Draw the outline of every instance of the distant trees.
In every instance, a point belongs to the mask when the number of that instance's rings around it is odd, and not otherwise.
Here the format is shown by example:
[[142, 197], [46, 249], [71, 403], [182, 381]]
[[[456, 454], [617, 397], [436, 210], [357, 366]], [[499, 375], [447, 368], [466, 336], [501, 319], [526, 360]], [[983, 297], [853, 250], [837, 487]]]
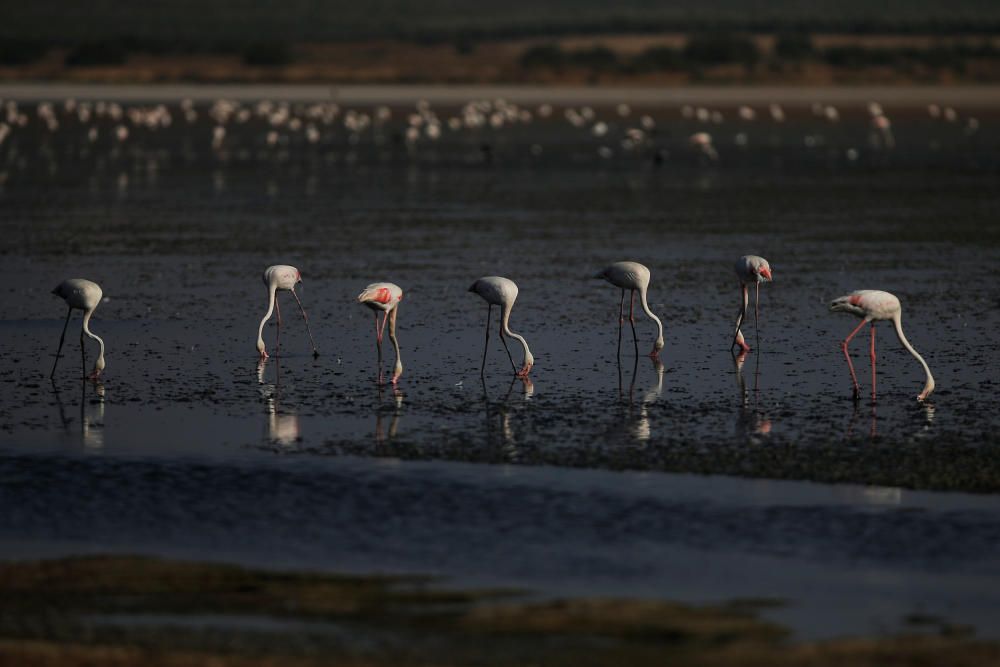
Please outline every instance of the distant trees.
[[870, 47], [859, 44], [842, 44], [817, 49], [809, 33], [788, 33], [776, 35], [772, 49], [762, 49], [753, 36], [724, 33], [701, 33], [691, 36], [681, 49], [660, 44], [626, 57], [600, 44], [586, 49], [566, 50], [554, 42], [529, 48], [521, 55], [520, 64], [524, 69], [578, 67], [595, 73], [612, 71], [624, 74], [677, 71], [700, 76], [706, 68], [729, 65], [739, 65], [750, 71], [765, 62], [772, 71], [779, 71], [787, 65], [798, 66], [806, 62], [820, 63], [837, 69], [862, 69], [872, 67], [892, 67], [904, 72], [917, 67], [963, 71], [968, 62], [978, 60], [1000, 60], [1000, 51], [989, 38], [978, 42], [941, 42], [924, 47], [908, 46], [886, 46]]
[[251, 66], [282, 66], [292, 62], [292, 52], [288, 44], [281, 42], [256, 42], [248, 45], [243, 52], [243, 63]]
[[99, 40], [101, 41], [83, 42], [74, 47], [66, 54], [64, 63], [68, 66], [96, 66], [119, 65], [124, 64], [127, 58], [128, 50], [121, 40]]
[[718, 34], [706, 34], [693, 36], [682, 49], [660, 46], [651, 47], [632, 57], [622, 57], [607, 47], [599, 45], [584, 49], [567, 50], [554, 43], [535, 46], [528, 49], [521, 56], [520, 63], [523, 68], [558, 68], [573, 66], [599, 71], [644, 72], [663, 70], [682, 70], [722, 64], [739, 64], [751, 69], [760, 59], [761, 55], [752, 38], [738, 35]]

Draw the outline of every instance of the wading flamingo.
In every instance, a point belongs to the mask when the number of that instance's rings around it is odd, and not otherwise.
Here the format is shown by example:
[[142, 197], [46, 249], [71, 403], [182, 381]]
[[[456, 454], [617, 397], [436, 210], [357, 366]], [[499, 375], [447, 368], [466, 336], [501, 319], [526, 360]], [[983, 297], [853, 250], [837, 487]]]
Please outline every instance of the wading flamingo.
[[100, 351], [93, 370], [87, 378], [96, 380], [105, 367], [104, 353], [105, 349], [104, 341], [89, 330], [89, 322], [93, 313], [101, 301], [103, 294], [102, 289], [95, 283], [89, 280], [76, 278], [66, 280], [53, 289], [51, 293], [58, 296], [66, 302], [68, 309], [55, 361], [49, 378], [54, 377], [71, 314], [74, 309], [84, 310], [80, 339], [85, 371], [85, 358], [84, 335], [96, 340], [100, 346]]
[[[403, 297], [402, 289], [396, 284], [385, 282], [369, 284], [356, 300], [374, 311], [376, 336], [378, 355], [378, 368], [377, 381], [379, 385], [383, 384], [382, 363], [382, 342], [386, 321], [389, 321], [389, 338], [393, 345], [396, 356], [396, 362], [390, 382], [395, 385], [402, 373], [403, 369], [400, 356], [400, 351], [395, 331], [398, 308], [399, 303]], [[383, 312], [382, 322], [379, 326], [378, 312]]]
[[862, 318], [862, 322], [853, 330], [841, 344], [842, 349], [849, 367], [853, 384], [853, 390], [855, 401], [860, 397], [860, 389], [848, 350], [848, 345], [850, 341], [866, 323], [871, 323], [871, 345], [870, 350], [872, 377], [872, 402], [876, 397], [875, 321], [884, 320], [892, 320], [898, 339], [902, 344], [920, 363], [926, 374], [925, 386], [916, 399], [923, 401], [934, 391], [935, 383], [928, 365], [907, 340], [901, 327], [901, 306], [898, 298], [887, 292], [875, 290], [860, 290], [833, 300], [830, 305], [830, 310], [836, 312], [847, 312]]
[[742, 303], [737, 320], [734, 339], [731, 347], [739, 345], [743, 352], [748, 352], [751, 348], [745, 341], [741, 328], [746, 316], [749, 298], [748, 284], [753, 283], [755, 287], [755, 315], [754, 324], [758, 347], [759, 343], [758, 321], [759, 313], [759, 286], [761, 282], [770, 282], [772, 278], [771, 270], [767, 260], [759, 256], [748, 255], [740, 258], [735, 265], [735, 269], [740, 285], [742, 296]]
[[625, 289], [630, 290], [630, 310], [629, 320], [632, 327], [634, 343], [637, 350], [637, 337], [634, 322], [634, 308], [635, 292], [639, 292], [642, 310], [656, 323], [658, 328], [658, 336], [649, 357], [658, 358], [660, 350], [664, 347], [663, 326], [661, 320], [650, 310], [647, 300], [647, 291], [650, 280], [650, 270], [645, 266], [637, 262], [625, 261], [612, 264], [593, 277], [605, 280], [621, 289], [621, 295], [618, 344], [618, 350], [620, 355], [621, 336], [624, 319], [624, 311]]
[[313, 338], [306, 313], [295, 290], [295, 286], [302, 281], [301, 274], [297, 268], [287, 265], [272, 265], [266, 269], [263, 275], [263, 281], [268, 290], [269, 298], [268, 309], [260, 323], [258, 332], [257, 349], [262, 360], [269, 357], [262, 337], [263, 327], [270, 318], [275, 309], [277, 309], [278, 327], [278, 341], [277, 345], [280, 349], [280, 335], [281, 319], [280, 306], [276, 294], [278, 290], [290, 291], [295, 299], [304, 319], [312, 346], [314, 358], [320, 356]]
[[[526, 377], [533, 366], [534, 359], [526, 341], [522, 336], [511, 331], [509, 327], [509, 318], [511, 310], [518, 294], [518, 287], [514, 282], [506, 278], [493, 276], [479, 278], [468, 290], [479, 295], [489, 304], [483, 360], [480, 375], [484, 375], [486, 357], [488, 346], [492, 309], [494, 305], [500, 306], [501, 310], [500, 323], [500, 338], [503, 343], [515, 372], [518, 377]], [[517, 339], [522, 344], [524, 351], [524, 362], [522, 367], [519, 371], [514, 363], [504, 335]]]

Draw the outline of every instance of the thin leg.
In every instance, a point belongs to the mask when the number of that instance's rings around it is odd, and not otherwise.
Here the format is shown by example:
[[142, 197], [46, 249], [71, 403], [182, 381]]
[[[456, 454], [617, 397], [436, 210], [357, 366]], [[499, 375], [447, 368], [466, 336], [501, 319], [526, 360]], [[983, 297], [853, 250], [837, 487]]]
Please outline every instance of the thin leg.
[[759, 316], [759, 282], [755, 284], [755, 317], [754, 321], [755, 335], [756, 344], [758, 345], [758, 351], [760, 347], [758, 322]]
[[307, 315], [301, 302], [297, 294], [293, 288], [291, 291], [297, 303], [306, 325], [308, 334], [313, 348], [313, 354], [314, 358], [319, 357], [319, 352], [312, 334]]
[[56, 356], [50, 376], [50, 379], [54, 377], [56, 369], [61, 353], [69, 320], [72, 312], [72, 308], [68, 308], [63, 330], [61, 336], [59, 345]]
[[377, 350], [377, 384], [382, 385], [382, 366], [383, 362], [382, 345], [382, 341], [383, 335], [379, 323], [378, 311], [374, 311], [374, 321]]
[[620, 358], [620, 350], [624, 317], [624, 308], [625, 292], [623, 288], [621, 291], [621, 298], [619, 316], [618, 348], [618, 355]]
[[872, 383], [872, 402], [874, 406], [876, 399], [876, 363], [875, 340], [875, 323], [871, 322], [871, 346], [870, 350]]
[[86, 350], [84, 333], [81, 327], [80, 340], [82, 367], [83, 377], [86, 378], [87, 376], [86, 363]]
[[848, 345], [850, 341], [867, 322], [867, 320], [863, 320], [847, 337], [841, 344], [842, 350], [847, 361], [851, 375], [853, 386], [853, 394], [856, 401], [860, 393], [860, 389], [848, 350]]
[[516, 374], [518, 373], [518, 369], [516, 365], [513, 361], [513, 359], [504, 335], [502, 318], [501, 318], [499, 335], [507, 353], [515, 373]]
[[280, 336], [282, 320], [281, 316], [280, 307], [280, 303], [277, 293], [275, 296], [275, 302], [277, 318], [276, 353], [275, 351], [275, 356], [280, 355]]
[[484, 377], [485, 364], [488, 348], [489, 334], [491, 318], [492, 308], [492, 304], [488, 304], [488, 316], [486, 326], [486, 330], [484, 350], [482, 363], [481, 368], [481, 377]]
[[630, 314], [629, 319], [631, 326], [633, 334], [633, 338], [636, 356], [638, 356], [638, 344], [636, 330], [634, 324], [634, 304], [635, 290], [631, 290], [630, 307]]
[[746, 285], [741, 285], [741, 306], [737, 321], [735, 333], [731, 349], [738, 345], [744, 353], [749, 351], [750, 347], [745, 341], [741, 331], [741, 326], [745, 320], [749, 297]]

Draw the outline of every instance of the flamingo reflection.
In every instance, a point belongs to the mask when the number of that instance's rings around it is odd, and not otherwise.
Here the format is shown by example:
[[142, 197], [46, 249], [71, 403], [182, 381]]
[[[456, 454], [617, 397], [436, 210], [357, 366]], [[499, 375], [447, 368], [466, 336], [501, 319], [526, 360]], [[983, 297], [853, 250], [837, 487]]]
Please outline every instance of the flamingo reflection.
[[498, 449], [501, 460], [509, 462], [517, 462], [520, 458], [517, 446], [517, 439], [512, 416], [513, 411], [510, 401], [516, 387], [520, 382], [522, 389], [522, 401], [530, 401], [534, 393], [534, 384], [528, 376], [515, 376], [512, 380], [503, 396], [494, 402], [490, 400], [485, 379], [482, 380], [483, 394], [483, 399], [485, 407], [487, 445], [492, 446], [494, 442], [498, 442]]
[[268, 430], [267, 437], [268, 441], [283, 447], [290, 447], [301, 441], [301, 433], [298, 415], [293, 411], [281, 408], [280, 358], [277, 354], [274, 358], [275, 368], [275, 380], [273, 384], [265, 383], [265, 372], [270, 358], [261, 358], [257, 365], [257, 377], [262, 398], [264, 399], [268, 416]]
[[651, 357], [651, 364], [657, 376], [656, 383], [647, 390], [637, 404], [634, 399], [634, 394], [638, 373], [638, 356], [633, 365], [631, 380], [626, 394], [623, 388], [623, 376], [620, 362], [618, 366], [619, 378], [619, 399], [624, 407], [623, 423], [630, 438], [641, 443], [645, 443], [651, 438], [652, 428], [649, 408], [662, 396], [665, 371], [665, 366], [658, 357]]
[[739, 354], [733, 354], [733, 361], [736, 379], [740, 394], [740, 407], [736, 424], [737, 435], [755, 441], [768, 437], [772, 429], [772, 422], [769, 416], [761, 409], [760, 402], [760, 354], [754, 355], [753, 382], [752, 390], [748, 390], [746, 380], [743, 371], [747, 355], [746, 350], [741, 350]]
[[[105, 390], [103, 383], [98, 380], [88, 381], [85, 377], [80, 384], [80, 432], [81, 442], [86, 450], [100, 450], [104, 448]], [[67, 433], [73, 433], [72, 425], [73, 418], [67, 416], [66, 408], [57, 384], [53, 379], [52, 384], [53, 393], [57, 403], [62, 424]], [[87, 394], [88, 385], [92, 386], [94, 391], [94, 397], [88, 401]]]
[[[404, 395], [395, 385], [392, 385], [392, 406], [387, 410], [383, 403], [383, 385], [378, 385], [378, 406], [375, 412], [376, 421], [375, 426], [375, 441], [377, 446], [383, 445], [394, 440], [396, 438], [399, 426], [399, 420], [403, 404]], [[391, 413], [391, 417], [387, 435], [383, 424], [384, 415], [387, 411]]]

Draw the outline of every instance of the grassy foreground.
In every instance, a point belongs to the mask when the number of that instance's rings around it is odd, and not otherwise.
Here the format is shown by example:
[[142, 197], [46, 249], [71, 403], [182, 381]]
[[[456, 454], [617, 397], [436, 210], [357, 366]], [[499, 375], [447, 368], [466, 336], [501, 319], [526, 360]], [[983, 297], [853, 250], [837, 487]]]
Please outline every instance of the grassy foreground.
[[251, 570], [233, 566], [132, 557], [90, 557], [0, 564], [0, 665], [39, 666], [117, 665], [242, 667], [336, 665], [365, 666], [410, 665], [673, 665], [677, 666], [774, 665], [980, 665], [1000, 663], [1000, 644], [973, 640], [942, 628], [941, 635], [790, 643], [785, 629], [757, 618], [753, 611], [765, 602], [744, 601], [715, 607], [697, 607], [658, 601], [595, 599], [539, 601], [514, 591], [488, 590], [462, 591], [444, 589], [431, 579], [415, 577], [348, 576]]

